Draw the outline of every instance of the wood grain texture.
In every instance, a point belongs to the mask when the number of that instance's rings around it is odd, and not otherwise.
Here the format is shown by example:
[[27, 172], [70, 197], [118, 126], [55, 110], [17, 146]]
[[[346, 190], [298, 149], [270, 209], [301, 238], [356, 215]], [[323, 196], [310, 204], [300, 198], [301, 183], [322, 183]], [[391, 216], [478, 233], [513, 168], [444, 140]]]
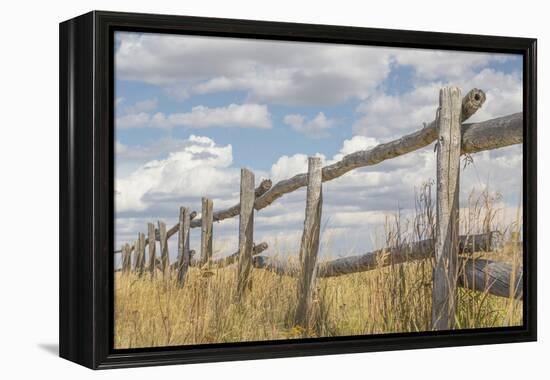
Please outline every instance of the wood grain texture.
[[432, 308], [432, 330], [445, 330], [452, 329], [454, 325], [456, 300], [457, 300], [456, 291], [458, 271], [459, 235], [459, 185], [461, 142], [461, 90], [456, 87], [445, 87], [440, 90], [438, 117], [438, 124], [439, 136], [437, 146], [437, 179], [436, 226], [435, 265], [433, 273]]
[[[354, 152], [346, 156], [341, 160], [323, 168], [323, 182], [329, 181], [339, 177], [352, 170], [362, 167], [375, 165], [382, 162], [411, 152], [429, 145], [437, 139], [437, 129], [433, 121], [420, 130], [393, 141], [386, 143], [380, 144], [368, 150]], [[516, 113], [510, 115], [481, 122], [462, 125], [462, 145], [461, 154], [471, 154], [488, 150], [496, 149], [523, 143], [523, 113]], [[255, 204], [255, 209], [260, 210], [268, 206], [276, 200], [284, 195], [307, 185], [307, 175], [303, 173], [288, 179], [279, 181], [262, 195], [257, 197]], [[219, 221], [239, 215], [240, 204], [238, 204], [227, 209], [214, 212], [214, 220]], [[192, 219], [191, 228], [201, 227], [202, 223], [201, 219]], [[173, 236], [178, 230], [177, 223], [168, 232], [168, 237]], [[114, 253], [121, 253], [120, 249]]]
[[486, 94], [481, 89], [474, 88], [467, 93], [462, 99], [460, 119], [461, 123], [468, 119], [474, 114], [482, 107], [486, 100]]
[[[237, 204], [226, 209], [220, 210], [213, 213], [213, 221], [219, 221], [234, 217], [240, 214], [240, 203]], [[262, 195], [270, 189], [272, 185], [272, 181], [268, 179], [264, 179], [260, 184], [255, 190], [254, 193], [256, 198]], [[191, 226], [193, 228], [202, 226], [202, 221], [200, 218], [192, 221]]]
[[161, 270], [163, 274], [163, 279], [168, 275], [170, 263], [169, 260], [169, 255], [167, 238], [166, 229], [166, 225], [163, 221], [158, 221], [158, 228], [160, 236], [160, 241], [159, 239], [160, 244], [161, 264]]
[[207, 198], [203, 197], [202, 200], [202, 206], [201, 229], [201, 259], [202, 265], [210, 260], [212, 256], [213, 222], [213, 201]]
[[469, 259], [463, 261], [461, 270], [458, 279], [458, 285], [462, 287], [502, 297], [514, 298], [519, 300], [523, 300], [523, 267], [520, 265], [515, 266], [509, 263], [498, 262], [485, 259]]
[[[519, 300], [523, 300], [523, 267], [519, 266], [514, 270], [513, 266], [509, 263], [480, 259], [460, 258], [461, 263], [457, 286], [506, 298], [512, 297]], [[340, 259], [319, 263], [317, 277], [321, 278], [337, 276], [368, 271], [412, 261], [433, 258], [433, 243], [422, 241], [409, 246], [409, 252], [405, 252], [401, 249], [389, 249], [374, 251], [363, 255]], [[298, 277], [300, 273], [300, 267], [284, 260], [266, 256], [255, 256], [253, 260], [254, 268], [267, 270], [277, 274]]]
[[300, 270], [300, 275], [298, 281], [298, 290], [297, 306], [294, 321], [295, 325], [305, 327], [309, 327], [311, 306], [316, 277], [317, 263], [317, 258], [319, 246], [321, 213], [322, 213], [322, 172], [321, 159], [318, 157], [308, 157], [308, 178], [306, 208], [304, 226], [299, 254]]
[[144, 274], [145, 270], [146, 259], [145, 250], [145, 236], [143, 233], [139, 233], [140, 251], [139, 259], [140, 257], [139, 266], [139, 275], [141, 276]]
[[255, 178], [254, 173], [247, 169], [241, 169], [240, 200], [239, 235], [239, 256], [237, 270], [237, 287], [235, 295], [237, 303], [239, 302], [250, 285], [250, 272], [252, 267], [252, 263], [254, 216], [254, 209], [255, 193], [254, 186]]
[[[537, 41], [533, 39], [358, 28], [351, 27], [251, 21], [95, 11], [60, 24], [60, 112], [60, 221], [59, 225], [60, 263], [60, 324], [59, 353], [62, 357], [96, 369], [250, 359], [373, 351], [451, 346], [462, 344], [483, 344], [537, 340], [536, 202], [537, 60]], [[425, 49], [438, 49], [443, 46], [455, 50], [485, 50], [522, 53], [524, 66], [523, 85], [526, 130], [524, 152], [526, 259], [525, 323], [523, 327], [507, 329], [491, 329], [478, 334], [474, 332], [459, 337], [453, 334], [406, 336], [395, 339], [373, 336], [367, 339], [342, 337], [339, 342], [301, 342], [270, 345], [251, 343], [244, 347], [230, 344], [222, 349], [216, 345], [178, 352], [164, 352], [149, 350], [113, 356], [110, 343], [112, 316], [108, 307], [112, 294], [105, 282], [111, 275], [113, 257], [109, 253], [111, 246], [106, 246], [112, 233], [112, 189], [110, 180], [113, 168], [109, 152], [113, 150], [112, 131], [109, 127], [113, 104], [111, 78], [107, 75], [113, 52], [111, 30], [121, 28], [140, 30], [160, 28], [169, 33], [200, 34], [206, 31], [211, 35], [308, 41], [385, 46], [399, 45]]]
[[[372, 270], [386, 266], [399, 264], [411, 261], [433, 258], [434, 254], [435, 240], [431, 239], [402, 245], [398, 247], [389, 247], [359, 255], [340, 258], [319, 264], [318, 273], [318, 277], [331, 277]], [[464, 255], [476, 252], [493, 251], [502, 247], [500, 239], [494, 238], [495, 233], [487, 233], [489, 234], [469, 235], [464, 235], [459, 237], [459, 253]]]
[[[317, 273], [317, 277], [332, 277], [368, 271], [391, 265], [395, 265], [412, 261], [434, 258], [435, 239], [427, 239], [421, 241], [403, 244], [398, 247], [388, 247], [358, 255], [343, 257], [319, 263]], [[503, 247], [499, 233], [491, 232], [491, 233], [475, 235], [463, 235], [459, 237], [459, 252], [463, 255], [469, 255], [476, 252], [494, 251]], [[259, 256], [254, 258], [254, 267], [268, 269], [271, 264], [275, 265], [273, 271], [281, 271], [281, 273], [292, 272], [297, 272], [296, 268], [284, 261], [264, 256]], [[282, 269], [285, 267], [289, 269]]]
[[122, 250], [122, 272], [126, 274], [130, 272], [131, 270], [131, 250], [130, 245], [127, 243], [122, 246], [121, 252]]
[[[329, 181], [339, 177], [352, 170], [362, 167], [375, 165], [387, 160], [406, 154], [424, 147], [435, 141], [437, 137], [437, 129], [434, 123], [430, 123], [423, 129], [387, 143], [380, 144], [368, 150], [359, 151], [349, 154], [341, 160], [323, 168], [323, 182]], [[521, 143], [523, 139], [523, 115], [519, 113], [504, 117], [466, 125], [462, 129], [464, 146], [461, 154], [469, 154], [508, 146]], [[282, 196], [307, 185], [307, 175], [303, 173], [295, 175], [291, 178], [277, 182], [269, 191], [255, 201], [255, 210], [260, 210], [268, 206]], [[494, 139], [494, 135], [499, 137]]]
[[500, 148], [512, 145], [523, 143], [523, 113], [516, 113], [510, 115], [489, 120], [484, 122], [462, 125], [462, 154], [467, 154]]
[[[177, 233], [179, 233], [179, 223], [177, 223], [169, 229], [167, 231], [167, 235], [168, 239], [173, 236]], [[192, 211], [190, 214], [190, 219], [192, 220], [196, 217], [197, 213], [196, 211]], [[158, 231], [157, 230], [156, 238], [159, 239]], [[197, 225], [200, 226], [200, 225], [201, 224]]]
[[155, 227], [153, 223], [148, 223], [148, 238], [146, 243], [151, 242], [148, 246], [148, 270], [150, 273], [151, 277], [154, 277], [156, 272], [156, 266], [155, 264], [156, 260]]
[[191, 257], [190, 256], [189, 242], [190, 236], [190, 210], [184, 207], [180, 207], [179, 222], [178, 249], [177, 274], [177, 282], [179, 287], [183, 287], [185, 280], [186, 275], [189, 267]]

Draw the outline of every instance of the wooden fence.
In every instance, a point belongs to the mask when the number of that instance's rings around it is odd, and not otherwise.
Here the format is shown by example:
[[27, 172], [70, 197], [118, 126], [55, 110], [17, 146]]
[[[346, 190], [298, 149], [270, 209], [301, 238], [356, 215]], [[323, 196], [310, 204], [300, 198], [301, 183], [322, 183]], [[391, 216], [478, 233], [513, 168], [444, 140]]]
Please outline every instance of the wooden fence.
[[[316, 278], [345, 275], [416, 260], [434, 259], [432, 307], [432, 326], [435, 331], [453, 328], [457, 286], [505, 297], [523, 299], [523, 270], [506, 263], [472, 258], [469, 253], [495, 250], [501, 239], [494, 233], [465, 236], [458, 235], [459, 210], [458, 201], [460, 179], [460, 156], [521, 143], [523, 139], [523, 114], [519, 113], [478, 123], [464, 124], [485, 102], [485, 92], [474, 88], [462, 98], [460, 88], [447, 87], [440, 90], [439, 105], [435, 120], [418, 131], [367, 150], [357, 151], [330, 165], [323, 167], [319, 158], [308, 158], [308, 172], [272, 184], [271, 180], [264, 180], [254, 189], [254, 174], [245, 168], [241, 170], [240, 203], [226, 209], [214, 211], [212, 200], [203, 197], [201, 217], [184, 206], [180, 208], [178, 223], [169, 229], [160, 220], [156, 228], [151, 222], [147, 225], [147, 237], [141, 232], [133, 244], [124, 244], [120, 250], [123, 274], [133, 271], [142, 276], [148, 271], [153, 278], [159, 270], [165, 278], [175, 271], [179, 287], [184, 287], [186, 274], [190, 266], [220, 267], [237, 264], [237, 277], [235, 302], [239, 302], [250, 286], [250, 275], [252, 268], [269, 270], [279, 274], [297, 277], [298, 302], [295, 317], [295, 324], [307, 327]], [[337, 178], [354, 169], [377, 164], [422, 148], [435, 141], [437, 151], [437, 193], [435, 238], [383, 249], [359, 255], [318, 263], [317, 257], [319, 246], [322, 209], [322, 183]], [[297, 265], [268, 256], [259, 255], [269, 247], [266, 242], [253, 244], [254, 212], [265, 208], [284, 195], [307, 186], [304, 226]], [[237, 252], [220, 259], [212, 260], [213, 223], [239, 215], [239, 238]], [[189, 247], [190, 229], [201, 227], [200, 258]], [[168, 239], [178, 233], [178, 251], [176, 263], [169, 263]], [[159, 241], [160, 258], [156, 253], [155, 241]], [[144, 252], [148, 246], [148, 262]]]

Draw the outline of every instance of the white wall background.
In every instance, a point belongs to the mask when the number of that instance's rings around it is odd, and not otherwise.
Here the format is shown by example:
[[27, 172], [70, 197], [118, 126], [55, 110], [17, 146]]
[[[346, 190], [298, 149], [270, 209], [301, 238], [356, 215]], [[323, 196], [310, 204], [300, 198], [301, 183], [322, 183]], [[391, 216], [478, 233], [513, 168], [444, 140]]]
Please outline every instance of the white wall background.
[[[550, 244], [542, 238], [550, 227], [550, 203], [541, 196], [550, 190], [549, 179], [550, 150], [543, 148], [550, 143], [550, 136], [545, 124], [548, 119], [546, 90], [550, 87], [548, 70], [550, 35], [544, 1], [495, 2], [463, 0], [453, 3], [437, 1], [350, 1], [346, 0], [301, 2], [294, 0], [260, 1], [233, 0], [229, 1], [200, 0], [176, 1], [154, 0], [35, 2], [19, 0], [4, 3], [0, 25], [1, 71], [0, 92], [1, 100], [0, 149], [2, 182], [0, 201], [3, 264], [0, 273], [0, 377], [7, 379], [39, 377], [52, 378], [84, 378], [172, 379], [178, 377], [209, 379], [291, 379], [302, 375], [312, 379], [357, 378], [419, 378], [428, 379], [539, 378], [550, 370], [547, 353], [549, 349], [548, 300], [549, 282], [544, 275], [550, 268], [546, 255], [550, 249]], [[485, 346], [254, 361], [93, 372], [56, 357], [58, 334], [58, 22], [94, 9], [253, 19], [417, 30], [535, 37], [539, 39], [539, 237], [539, 343]]]

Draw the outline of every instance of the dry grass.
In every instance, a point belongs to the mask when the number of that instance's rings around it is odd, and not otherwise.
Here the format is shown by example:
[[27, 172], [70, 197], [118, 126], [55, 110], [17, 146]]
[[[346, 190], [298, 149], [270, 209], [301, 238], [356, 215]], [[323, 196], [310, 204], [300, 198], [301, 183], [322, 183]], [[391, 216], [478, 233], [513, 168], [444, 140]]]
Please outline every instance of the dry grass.
[[[358, 335], [380, 333], [426, 331], [430, 329], [431, 315], [431, 261], [424, 261], [387, 267], [372, 271], [339, 277], [319, 279], [314, 305], [314, 324], [308, 332], [292, 324], [296, 297], [296, 279], [262, 270], [253, 269], [252, 288], [240, 305], [232, 302], [236, 284], [236, 268], [228, 267], [206, 272], [191, 268], [184, 288], [179, 289], [174, 280], [164, 282], [159, 274], [153, 282], [148, 275], [139, 278], [136, 274], [124, 275], [117, 273], [115, 280], [115, 348], [128, 348], [229, 342], [270, 340], [309, 337]], [[522, 325], [522, 302], [460, 289], [456, 322], [456, 328], [472, 328]]]
[[[119, 271], [115, 275], [115, 348], [126, 348], [287, 339], [293, 338], [342, 336], [400, 332], [415, 332], [431, 330], [431, 302], [432, 260], [425, 260], [386, 267], [366, 272], [338, 277], [318, 279], [313, 305], [312, 324], [307, 330], [292, 323], [296, 305], [296, 278], [277, 275], [261, 269], [252, 269], [252, 287], [239, 304], [233, 302], [237, 283], [235, 266], [210, 270], [190, 269], [184, 288], [178, 289], [173, 272], [170, 279], [164, 280], [159, 272], [153, 281], [148, 273], [140, 277], [134, 274], [123, 275]], [[460, 329], [522, 325], [522, 302], [459, 288], [455, 324]], [[386, 223], [382, 244], [388, 246], [432, 237], [434, 216], [431, 184], [419, 190], [416, 215], [407, 221], [398, 215]], [[515, 237], [520, 229], [520, 223], [505, 227], [499, 225], [498, 210], [494, 207], [499, 198], [486, 192], [470, 200], [467, 212], [461, 212], [463, 233], [475, 233], [499, 230], [509, 239]], [[497, 252], [483, 253], [484, 257], [521, 265], [521, 251], [513, 241]]]

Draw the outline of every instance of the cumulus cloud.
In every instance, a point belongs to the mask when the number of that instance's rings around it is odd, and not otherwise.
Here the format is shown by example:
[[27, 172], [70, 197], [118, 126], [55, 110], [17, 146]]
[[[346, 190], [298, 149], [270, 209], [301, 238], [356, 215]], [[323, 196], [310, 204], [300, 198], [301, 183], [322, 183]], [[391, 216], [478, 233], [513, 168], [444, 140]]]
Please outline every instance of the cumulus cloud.
[[212, 140], [206, 137], [191, 135], [184, 146], [178, 151], [170, 153], [166, 159], [149, 161], [127, 176], [117, 179], [115, 185], [116, 194], [115, 203], [117, 212], [134, 211], [142, 211], [152, 207], [157, 207], [161, 204], [167, 202], [172, 205], [187, 201], [193, 197], [198, 199], [202, 196], [229, 198], [234, 196], [234, 192], [238, 192], [239, 174], [238, 170], [230, 168], [232, 161], [232, 145], [219, 146]]
[[358, 151], [371, 149], [379, 144], [379, 142], [377, 139], [360, 135], [356, 135], [349, 139], [344, 140], [342, 147], [339, 152], [335, 155], [332, 160], [328, 162], [329, 164], [335, 161], [340, 161], [344, 156]]
[[472, 88], [479, 88], [485, 91], [487, 98], [484, 105], [469, 121], [481, 121], [522, 111], [522, 78], [520, 73], [507, 74], [490, 69], [484, 69], [479, 72], [454, 80], [428, 82], [416, 86], [413, 90], [396, 95], [381, 94], [368, 98], [357, 107], [357, 112], [361, 115], [356, 121], [353, 126], [354, 133], [361, 135], [387, 139], [396, 138], [422, 128], [423, 124], [434, 120], [438, 102], [440, 88], [449, 85], [459, 86], [464, 94]]
[[507, 74], [490, 68], [486, 68], [459, 83], [464, 92], [472, 88], [476, 87], [484, 90], [487, 97], [485, 104], [469, 121], [480, 121], [503, 116], [522, 111], [523, 99], [523, 82], [522, 73], [518, 72]]
[[187, 127], [198, 128], [221, 127], [258, 128], [264, 129], [272, 127], [271, 116], [266, 105], [254, 104], [244, 104], [240, 105], [232, 104], [226, 107], [212, 108], [201, 106], [193, 107], [191, 111], [186, 113], [175, 113], [167, 115], [163, 113], [157, 113], [153, 115], [151, 121], [152, 125], [160, 127]]
[[335, 122], [334, 120], [327, 118], [323, 112], [319, 112], [316, 117], [310, 120], [306, 120], [305, 116], [298, 114], [289, 114], [284, 117], [284, 123], [291, 126], [293, 130], [312, 138], [320, 138], [329, 136], [328, 130], [334, 126]]
[[511, 56], [500, 54], [490, 54], [484, 53], [418, 49], [417, 49], [395, 49], [393, 56], [395, 63], [402, 65], [408, 65], [414, 67], [416, 76], [421, 79], [433, 81], [445, 78], [449, 80], [454, 80], [463, 78], [466, 76], [471, 76], [474, 70], [483, 66], [493, 61], [501, 61], [506, 59]]
[[127, 114], [117, 117], [116, 122], [116, 127], [123, 128], [138, 128], [149, 127], [172, 128], [180, 127], [191, 128], [204, 128], [219, 127], [226, 128], [230, 127], [241, 128], [256, 128], [265, 129], [272, 128], [271, 115], [266, 105], [252, 104], [231, 104], [225, 107], [212, 108], [204, 106], [193, 106], [190, 112], [174, 113], [167, 114], [160, 112], [154, 113], [140, 112]]
[[[284, 42], [128, 33], [117, 33], [116, 71], [117, 79], [141, 81], [160, 88], [169, 96], [179, 100], [231, 91], [232, 104], [223, 106], [206, 104], [179, 112], [156, 112], [159, 103], [153, 97], [128, 106], [122, 97], [117, 98], [117, 128], [157, 127], [154, 133], [169, 135], [171, 131], [161, 129], [228, 127], [268, 129], [274, 127], [270, 108], [282, 121], [301, 134], [314, 138], [336, 135], [335, 120], [326, 117], [331, 111], [317, 106], [357, 105], [350, 116], [352, 129], [335, 154], [326, 152], [316, 153], [326, 166], [355, 151], [368, 149], [418, 129], [435, 118], [439, 89], [446, 85], [457, 85], [465, 92], [474, 87], [483, 89], [487, 95], [486, 105], [470, 120], [478, 121], [522, 111], [522, 72], [506, 73], [485, 66], [510, 58], [503, 55]], [[176, 222], [178, 205], [187, 205], [200, 212], [200, 197], [213, 197], [215, 210], [235, 204], [239, 198], [239, 169], [233, 166], [232, 145], [218, 145], [212, 138], [195, 136], [180, 140], [165, 136], [133, 146], [123, 140], [116, 143], [117, 160], [133, 165], [117, 172], [116, 185], [117, 237], [131, 238], [149, 222], [162, 218], [170, 224]], [[435, 177], [435, 154], [432, 146], [373, 166], [356, 169], [337, 179], [323, 183], [323, 251], [337, 255], [347, 246], [356, 254], [369, 249], [375, 240], [372, 236], [384, 223], [385, 217], [400, 208], [403, 215], [411, 215], [414, 208], [414, 188]], [[465, 202], [471, 189], [503, 191], [504, 207], [511, 210], [521, 192], [522, 151], [520, 146], [473, 154], [474, 163], [461, 170], [461, 203]], [[303, 188], [279, 199], [269, 207], [258, 212], [255, 221], [255, 241], [268, 241], [271, 252], [294, 253], [299, 245], [304, 215], [306, 192]], [[274, 182], [307, 172], [307, 154], [280, 155], [271, 165], [268, 175]], [[237, 217], [215, 225], [215, 252], [229, 252], [236, 246]], [[388, 90], [384, 82], [394, 68], [410, 67], [406, 85]], [[275, 105], [298, 107], [315, 105], [321, 112], [310, 118], [305, 116], [311, 109], [291, 109]], [[196, 246], [199, 233], [193, 232], [191, 244]], [[336, 250], [330, 249], [330, 236], [335, 239]], [[258, 180], [264, 173], [252, 167]]]
[[116, 76], [121, 79], [141, 81], [163, 87], [180, 98], [186, 99], [193, 94], [205, 94], [223, 91], [245, 91], [251, 101], [291, 105], [321, 105], [338, 104], [352, 98], [364, 99], [376, 92], [377, 88], [390, 72], [392, 64], [413, 67], [417, 79], [431, 81], [443, 79], [453, 80], [469, 76], [477, 69], [493, 61], [504, 61], [510, 56], [498, 54], [340, 45], [227, 38], [128, 33], [121, 32], [116, 35], [118, 46], [116, 53]]
[[[143, 229], [147, 222], [167, 217], [168, 224], [176, 223], [178, 205], [187, 205], [200, 212], [200, 198], [205, 195], [214, 199], [215, 209], [225, 208], [238, 202], [239, 171], [232, 166], [232, 150], [230, 145], [220, 146], [208, 137], [190, 136], [176, 151], [171, 153], [165, 159], [149, 161], [129, 175], [116, 181], [116, 210], [121, 219], [120, 236], [134, 236], [129, 232]], [[414, 190], [426, 181], [435, 179], [436, 156], [429, 147], [371, 167], [356, 169], [341, 177], [323, 184], [323, 252], [327, 255], [334, 255], [359, 253], [379, 245], [375, 240], [383, 227], [385, 219], [399, 210], [405, 218], [412, 217], [414, 210]], [[467, 166], [461, 173], [461, 205], [465, 207], [471, 189], [501, 191], [512, 198], [504, 200], [504, 205], [509, 208], [518, 200], [514, 198], [521, 193], [521, 181], [509, 175], [510, 171], [521, 173], [522, 157], [520, 145], [481, 153], [474, 155], [474, 163]], [[299, 246], [304, 215], [306, 192], [304, 187], [279, 199], [269, 207], [259, 212], [255, 219], [255, 241], [268, 241], [271, 253], [295, 254]], [[282, 156], [273, 164], [269, 175], [275, 181], [283, 180], [307, 171], [307, 154], [297, 154], [290, 156]], [[231, 252], [236, 234], [236, 218], [216, 225], [216, 252], [223, 254]], [[340, 151], [330, 159], [320, 154], [324, 165], [360, 149], [368, 149], [377, 144], [375, 139], [362, 136], [355, 136], [343, 142]], [[198, 244], [198, 233], [191, 244]], [[342, 240], [342, 233], [347, 237]]]
[[[289, 178], [297, 174], [307, 172], [308, 162], [308, 156], [304, 154], [296, 154], [291, 156], [283, 155], [272, 165], [271, 170], [271, 175], [274, 180], [280, 180]], [[326, 161], [325, 156], [319, 153], [314, 156], [320, 157], [323, 163]]]
[[168, 88], [177, 88], [187, 95], [191, 93], [202, 94], [231, 90], [246, 91], [252, 100], [282, 104], [336, 104], [352, 97], [365, 97], [388, 74], [390, 54], [389, 49], [312, 43], [295, 43], [276, 41], [261, 41], [248, 39], [182, 36], [171, 36], [155, 34], [117, 33], [118, 47], [116, 53], [116, 74], [119, 79], [136, 80]]

